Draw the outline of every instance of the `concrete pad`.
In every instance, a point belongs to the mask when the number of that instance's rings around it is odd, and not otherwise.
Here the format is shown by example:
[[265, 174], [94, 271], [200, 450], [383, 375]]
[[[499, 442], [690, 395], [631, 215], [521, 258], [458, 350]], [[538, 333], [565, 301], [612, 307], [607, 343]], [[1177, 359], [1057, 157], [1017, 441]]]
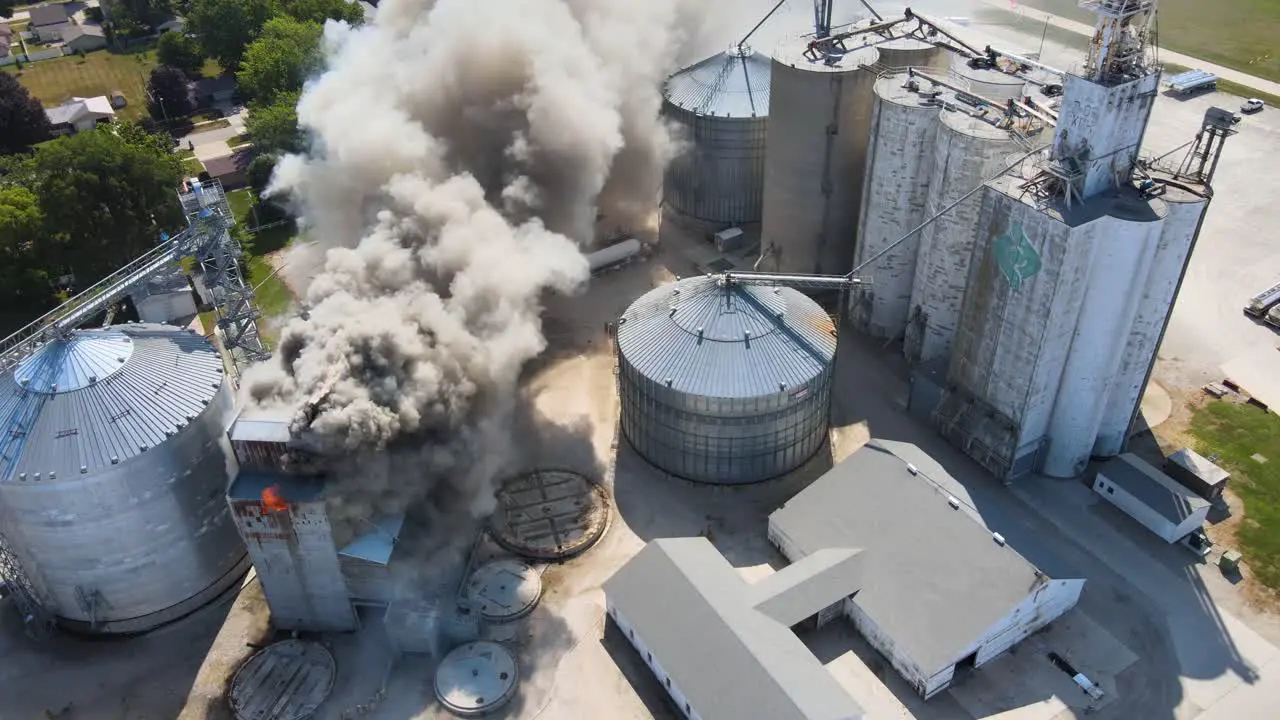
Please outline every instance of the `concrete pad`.
[[1280, 706], [1280, 668], [1274, 667], [1275, 662], [1264, 668], [1264, 679], [1252, 685], [1244, 685], [1234, 690], [1199, 716], [1196, 720], [1240, 720], [1248, 718], [1260, 718], [1273, 717]]
[[202, 144], [196, 143], [193, 153], [195, 157], [201, 161], [204, 161], [225, 156], [230, 154], [231, 150], [228, 144], [225, 140], [219, 140]]
[[[1095, 712], [1119, 699], [1114, 677], [1137, 660], [1137, 656], [1078, 608], [1063, 616], [1046, 630], [1028, 639], [1009, 653], [978, 669], [967, 679], [949, 691], [953, 698], [976, 718], [999, 718], [1003, 720], [1049, 720], [1069, 709], [1084, 712]], [[1102, 687], [1105, 693], [1101, 700], [1094, 701], [1062, 671], [1047, 659], [1051, 651], [1063, 656], [1080, 672]]]
[[1232, 615], [1219, 611], [1223, 634], [1229, 638], [1237, 656], [1224, 673], [1220, 669], [1223, 662], [1216, 656], [1221, 655], [1220, 643], [1214, 640], [1208, 648], [1209, 639], [1186, 633], [1174, 632], [1174, 644], [1183, 675], [1181, 682], [1186, 698], [1199, 707], [1209, 708], [1243, 684], [1252, 684], [1261, 680], [1261, 668], [1269, 666], [1268, 682], [1280, 682], [1280, 665], [1274, 664], [1280, 651]]
[[1280, 356], [1276, 348], [1263, 348], [1234, 358], [1222, 364], [1221, 369], [1224, 377], [1241, 387], [1245, 392], [1270, 408], [1280, 409], [1280, 380], [1274, 371]]
[[1148, 383], [1146, 390], [1141, 399], [1140, 414], [1140, 423], [1135, 423], [1134, 435], [1141, 431], [1140, 425], [1145, 424], [1145, 428], [1154, 428], [1165, 422], [1171, 416], [1173, 408], [1172, 398], [1167, 391], [1153, 381]]

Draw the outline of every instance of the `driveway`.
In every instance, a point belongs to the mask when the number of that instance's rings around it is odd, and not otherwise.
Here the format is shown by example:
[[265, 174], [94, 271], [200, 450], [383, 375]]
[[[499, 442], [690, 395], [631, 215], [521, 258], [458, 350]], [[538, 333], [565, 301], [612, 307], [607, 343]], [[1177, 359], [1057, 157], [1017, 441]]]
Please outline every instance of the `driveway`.
[[230, 121], [230, 126], [197, 132], [193, 132], [177, 138], [178, 143], [174, 150], [186, 149], [194, 147], [194, 155], [202, 161], [227, 155], [231, 150], [227, 142], [230, 138], [245, 133], [245, 122], [248, 110], [243, 108], [234, 114], [227, 115], [224, 119]]

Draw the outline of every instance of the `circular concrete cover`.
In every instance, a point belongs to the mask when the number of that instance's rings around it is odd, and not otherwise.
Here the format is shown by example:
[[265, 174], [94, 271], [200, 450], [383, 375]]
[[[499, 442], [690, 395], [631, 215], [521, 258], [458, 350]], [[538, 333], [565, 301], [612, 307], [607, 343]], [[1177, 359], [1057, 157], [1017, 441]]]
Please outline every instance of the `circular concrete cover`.
[[485, 619], [492, 622], [504, 622], [517, 619], [531, 612], [539, 600], [542, 588], [539, 573], [523, 563], [512, 560], [498, 560], [481, 566], [471, 574], [467, 581], [466, 594], [472, 608], [479, 610]]
[[532, 559], [555, 560], [567, 558], [585, 551], [601, 538], [607, 529], [609, 514], [607, 494], [602, 487], [581, 474], [565, 470], [545, 469], [531, 472], [508, 481], [497, 492], [497, 507], [491, 519], [491, 528], [497, 542], [512, 552]]
[[314, 642], [292, 639], [276, 643], [260, 650], [249, 658], [236, 672], [231, 683], [229, 702], [237, 720], [302, 720], [310, 717], [329, 695], [334, 682], [336, 663], [331, 653], [323, 646]]
[[514, 657], [503, 645], [486, 641], [477, 641], [459, 647], [452, 651], [441, 661], [435, 676], [435, 693], [439, 701], [454, 714], [470, 717], [488, 713], [504, 705], [514, 695], [517, 679], [517, 669]]

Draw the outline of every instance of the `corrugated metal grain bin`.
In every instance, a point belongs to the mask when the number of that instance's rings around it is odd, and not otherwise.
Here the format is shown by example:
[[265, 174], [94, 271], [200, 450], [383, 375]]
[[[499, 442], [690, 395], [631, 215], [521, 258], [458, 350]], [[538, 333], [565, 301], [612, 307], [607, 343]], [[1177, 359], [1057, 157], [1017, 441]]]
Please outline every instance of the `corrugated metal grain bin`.
[[836, 341], [832, 321], [816, 303], [791, 288], [739, 286], [712, 275], [686, 279], [654, 289], [637, 300], [618, 321], [616, 333], [622, 432], [638, 452], [656, 466], [675, 475], [698, 481], [729, 484], [749, 483], [783, 475], [801, 465], [819, 449], [827, 437], [829, 395]]

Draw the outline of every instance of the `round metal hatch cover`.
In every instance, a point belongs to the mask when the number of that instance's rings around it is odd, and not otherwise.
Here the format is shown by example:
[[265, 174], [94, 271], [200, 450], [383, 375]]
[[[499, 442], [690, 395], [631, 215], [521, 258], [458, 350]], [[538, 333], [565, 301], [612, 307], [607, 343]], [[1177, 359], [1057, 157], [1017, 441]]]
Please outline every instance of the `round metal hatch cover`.
[[593, 545], [603, 536], [608, 526], [609, 506], [607, 494], [604, 488], [581, 474], [572, 471], [556, 469], [541, 469], [517, 477], [503, 484], [497, 492], [497, 507], [489, 523], [495, 540], [506, 549], [527, 558], [542, 560], [560, 560], [580, 554]]
[[304, 720], [312, 715], [330, 694], [335, 679], [336, 663], [331, 653], [323, 646], [314, 642], [291, 639], [270, 645], [251, 656], [236, 672], [231, 683], [229, 702], [237, 720]]
[[434, 686], [436, 697], [451, 713], [466, 717], [479, 716], [495, 710], [509, 701], [515, 692], [518, 672], [513, 654], [500, 644], [487, 641], [477, 641], [455, 648], [442, 660], [436, 672]]
[[507, 622], [523, 617], [533, 610], [540, 598], [542, 589], [539, 573], [530, 566], [514, 560], [497, 560], [479, 567], [467, 579], [466, 596], [473, 608], [478, 610], [486, 620], [493, 622]]

